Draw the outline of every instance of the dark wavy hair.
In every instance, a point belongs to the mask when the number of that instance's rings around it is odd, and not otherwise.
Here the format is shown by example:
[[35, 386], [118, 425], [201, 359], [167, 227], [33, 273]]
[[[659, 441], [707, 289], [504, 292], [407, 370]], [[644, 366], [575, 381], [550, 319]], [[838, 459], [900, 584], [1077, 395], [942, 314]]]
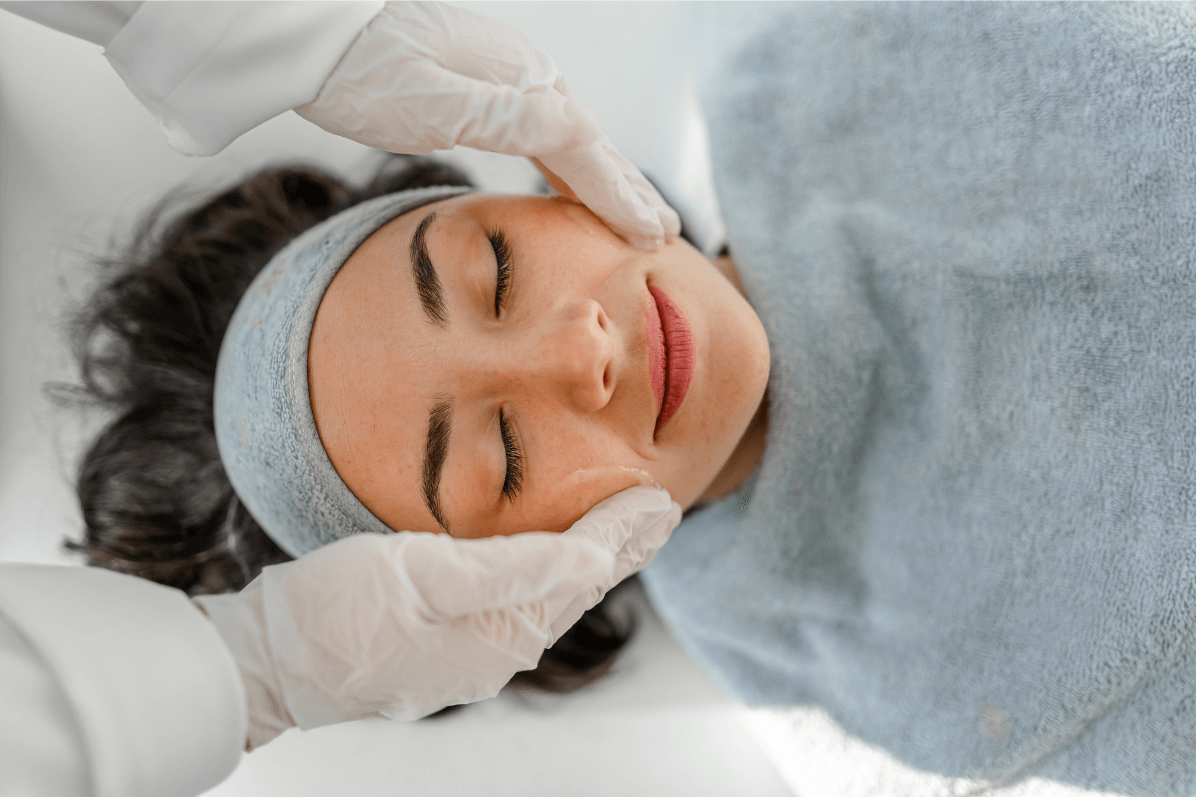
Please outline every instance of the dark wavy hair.
[[[270, 167], [190, 208], [178, 197], [166, 199], [147, 215], [117, 255], [100, 260], [101, 285], [72, 323], [71, 338], [79, 369], [79, 384], [53, 386], [52, 391], [62, 402], [103, 409], [111, 417], [84, 455], [77, 471], [77, 491], [86, 528], [81, 542], [67, 542], [65, 547], [84, 554], [89, 564], [131, 574], [197, 595], [240, 590], [266, 566], [290, 559], [260, 527], [233, 491], [218, 455], [213, 422], [214, 375], [222, 338], [237, 303], [256, 275], [287, 242], [319, 222], [358, 203], [383, 194], [432, 185], [473, 185], [459, 170], [426, 158], [391, 156], [366, 185], [358, 187], [313, 167], [295, 166]], [[605, 600], [591, 610], [542, 657], [537, 669], [518, 674], [512, 684], [560, 692], [584, 686], [605, 674], [632, 633], [632, 622], [611, 612]]]

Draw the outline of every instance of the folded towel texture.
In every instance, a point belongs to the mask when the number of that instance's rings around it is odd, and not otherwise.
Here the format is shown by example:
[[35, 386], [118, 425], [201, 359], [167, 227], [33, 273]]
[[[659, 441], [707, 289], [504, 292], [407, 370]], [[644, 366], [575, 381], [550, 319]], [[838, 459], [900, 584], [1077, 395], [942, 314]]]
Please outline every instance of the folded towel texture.
[[656, 603], [683, 643], [749, 705], [823, 705], [848, 732], [917, 768], [951, 776], [1011, 783], [1029, 774], [1116, 793], [1196, 794], [1196, 12], [1188, 4], [900, 4], [793, 5], [735, 54], [704, 94], [715, 178], [733, 252], [771, 341], [770, 424], [766, 457], [742, 493], [691, 514], [644, 576]]

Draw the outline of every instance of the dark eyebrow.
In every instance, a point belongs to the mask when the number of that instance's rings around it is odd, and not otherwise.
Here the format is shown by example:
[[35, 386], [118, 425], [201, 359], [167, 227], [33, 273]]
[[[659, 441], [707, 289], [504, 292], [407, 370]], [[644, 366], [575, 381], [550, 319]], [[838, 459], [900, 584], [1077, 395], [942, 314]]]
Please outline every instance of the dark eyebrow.
[[420, 300], [425, 312], [433, 322], [442, 327], [448, 327], [449, 322], [444, 303], [442, 287], [435, 268], [429, 256], [426, 240], [426, 231], [436, 217], [434, 211], [424, 218], [417, 227], [412, 237], [410, 247], [413, 274]]
[[427, 507], [439, 525], [448, 533], [449, 528], [442, 511], [438, 492], [444, 463], [447, 455], [451, 429], [453, 406], [451, 398], [440, 398], [429, 414], [429, 422], [422, 478], [423, 497]]

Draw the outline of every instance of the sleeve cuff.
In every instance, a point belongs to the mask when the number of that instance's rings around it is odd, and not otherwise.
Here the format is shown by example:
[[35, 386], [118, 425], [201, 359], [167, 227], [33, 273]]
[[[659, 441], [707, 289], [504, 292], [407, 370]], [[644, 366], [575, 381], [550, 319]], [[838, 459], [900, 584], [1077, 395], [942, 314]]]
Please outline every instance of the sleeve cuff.
[[279, 114], [312, 100], [357, 36], [385, 4], [376, 2], [146, 2], [105, 49], [105, 56], [141, 103], [156, 117], [171, 146], [187, 155], [214, 155], [246, 131]]
[[86, 746], [97, 797], [191, 797], [217, 784], [235, 769], [245, 746], [247, 725], [245, 692], [234, 661], [212, 625], [182, 592], [129, 576], [93, 568], [31, 565], [0, 566], [0, 610], [26, 637], [52, 670], [75, 715]]

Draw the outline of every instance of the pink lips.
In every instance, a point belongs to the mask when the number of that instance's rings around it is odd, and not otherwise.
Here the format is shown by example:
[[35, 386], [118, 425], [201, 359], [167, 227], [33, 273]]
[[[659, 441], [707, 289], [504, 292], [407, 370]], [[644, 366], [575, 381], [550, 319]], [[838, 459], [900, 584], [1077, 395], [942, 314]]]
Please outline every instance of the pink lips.
[[661, 406], [654, 432], [655, 435], [678, 410], [688, 390], [694, 374], [696, 357], [692, 331], [679, 308], [665, 292], [654, 286], [648, 286], [654, 300], [645, 310], [645, 321], [649, 354], [649, 370], [652, 389], [657, 401]]

